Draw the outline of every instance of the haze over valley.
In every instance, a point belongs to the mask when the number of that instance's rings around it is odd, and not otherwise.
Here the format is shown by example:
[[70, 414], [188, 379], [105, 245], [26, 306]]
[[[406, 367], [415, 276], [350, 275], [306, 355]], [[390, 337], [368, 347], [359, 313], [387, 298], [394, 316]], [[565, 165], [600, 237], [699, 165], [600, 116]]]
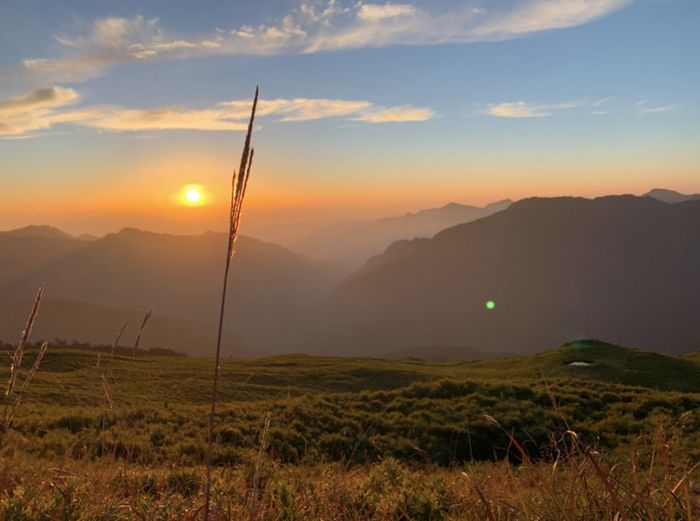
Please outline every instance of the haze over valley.
[[[226, 355], [252, 356], [296, 352], [390, 357], [392, 352], [430, 350], [432, 346], [466, 346], [475, 351], [451, 351], [458, 358], [539, 352], [578, 338], [596, 338], [662, 352], [678, 354], [696, 350], [700, 332], [695, 313], [700, 306], [700, 198], [657, 189], [643, 196], [611, 196], [590, 200], [578, 198], [536, 198], [496, 203], [482, 209], [456, 204], [376, 221], [330, 226], [294, 251], [247, 237], [239, 239], [231, 285], [237, 297], [227, 311]], [[194, 355], [207, 353], [214, 339], [211, 323], [218, 305], [216, 283], [221, 274], [220, 252], [226, 247], [224, 233], [183, 236], [127, 229], [98, 238], [71, 236], [47, 225], [1, 232], [0, 283], [5, 320], [0, 331], [2, 340], [10, 342], [20, 327], [36, 286], [47, 281], [45, 318], [36, 330], [38, 336], [110, 345], [124, 320], [133, 324], [127, 335], [135, 336], [140, 318], [149, 309], [156, 314], [142, 347], [170, 348]]]

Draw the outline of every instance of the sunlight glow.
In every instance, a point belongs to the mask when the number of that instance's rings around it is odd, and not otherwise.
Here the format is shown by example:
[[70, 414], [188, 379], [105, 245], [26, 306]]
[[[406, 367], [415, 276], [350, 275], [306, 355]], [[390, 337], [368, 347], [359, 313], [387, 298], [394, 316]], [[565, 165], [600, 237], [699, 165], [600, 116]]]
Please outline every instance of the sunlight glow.
[[199, 202], [201, 198], [201, 193], [196, 189], [192, 188], [188, 190], [186, 194], [186, 198], [189, 202], [194, 204]]
[[192, 207], [201, 206], [205, 203], [205, 195], [203, 187], [200, 185], [188, 185], [183, 187], [180, 193], [180, 200], [182, 204]]

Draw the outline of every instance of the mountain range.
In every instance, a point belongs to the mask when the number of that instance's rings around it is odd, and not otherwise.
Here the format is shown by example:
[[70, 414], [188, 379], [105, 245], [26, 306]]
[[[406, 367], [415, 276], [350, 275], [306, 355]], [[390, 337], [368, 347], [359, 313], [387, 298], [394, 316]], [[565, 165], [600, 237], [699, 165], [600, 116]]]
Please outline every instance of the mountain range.
[[[173, 332], [179, 330], [192, 344], [185, 352], [206, 352], [204, 347], [213, 345], [212, 325], [217, 317], [227, 237], [223, 234], [213, 232], [192, 236], [160, 234], [128, 229], [95, 240], [87, 241], [46, 232], [46, 227], [33, 228], [39, 235], [0, 233], [0, 306], [11, 307], [19, 302], [26, 302], [26, 309], [39, 284], [46, 283], [47, 308], [37, 326], [37, 334], [98, 342], [112, 341], [123, 321], [130, 316], [134, 332], [145, 310], [155, 310], [153, 325], [143, 339], [143, 347], [172, 347]], [[313, 314], [310, 308], [331, 289], [337, 278], [329, 265], [311, 260], [278, 246], [242, 236], [237, 244], [237, 254], [231, 275], [231, 297], [228, 307], [227, 324], [242, 345], [254, 348], [256, 353], [280, 350], [280, 340], [285, 339], [284, 349], [297, 347], [293, 341]], [[0, 338], [14, 340], [23, 327], [24, 314], [12, 315], [8, 311], [3, 316], [15, 318], [3, 321]], [[74, 309], [81, 318], [67, 326], [65, 309]]]
[[342, 353], [372, 353], [428, 344], [476, 346], [480, 351], [530, 353], [577, 338], [604, 338], [613, 342], [677, 354], [700, 349], [700, 200], [668, 205], [651, 197], [613, 196], [590, 200], [578, 198], [526, 199], [513, 204], [506, 210], [480, 220], [448, 228], [432, 238], [397, 243], [338, 286], [324, 307], [325, 334], [334, 339], [333, 345]]
[[481, 207], [470, 206], [457, 203], [450, 203], [442, 207], [423, 210], [398, 216], [393, 216], [370, 221], [355, 221], [339, 223], [314, 231], [298, 242], [290, 246], [295, 250], [320, 259], [328, 259], [344, 265], [351, 269], [357, 269], [371, 256], [379, 254], [395, 241], [420, 237], [430, 237], [441, 230], [454, 225], [468, 222], [488, 216], [507, 208], [513, 202], [507, 199]]
[[646, 197], [651, 197], [666, 203], [673, 204], [689, 201], [700, 200], [700, 194], [683, 194], [676, 191], [666, 189], [656, 188], [643, 195]]
[[[534, 352], [578, 338], [597, 338], [672, 354], [700, 349], [700, 199], [657, 188], [642, 197], [613, 196], [594, 199], [570, 198], [533, 198], [512, 203], [505, 201], [479, 209], [454, 205], [337, 229], [353, 230], [372, 229], [375, 239], [414, 228], [414, 236], [371, 251], [367, 242], [361, 242], [347, 264], [371, 257], [349, 275], [334, 262], [321, 261], [267, 242], [241, 236], [232, 270], [223, 353], [254, 355], [297, 351], [303, 352], [439, 359], [468, 359]], [[110, 344], [125, 320], [130, 324], [123, 343], [130, 346], [145, 311], [155, 311], [142, 342], [142, 348], [163, 347], [194, 354], [209, 354], [213, 345], [227, 236], [214, 232], [185, 236], [126, 229], [103, 237], [74, 237], [50, 226], [32, 226], [0, 234], [0, 340], [16, 342], [37, 287], [46, 282], [45, 300], [34, 336]], [[437, 222], [464, 221], [430, 236]]]

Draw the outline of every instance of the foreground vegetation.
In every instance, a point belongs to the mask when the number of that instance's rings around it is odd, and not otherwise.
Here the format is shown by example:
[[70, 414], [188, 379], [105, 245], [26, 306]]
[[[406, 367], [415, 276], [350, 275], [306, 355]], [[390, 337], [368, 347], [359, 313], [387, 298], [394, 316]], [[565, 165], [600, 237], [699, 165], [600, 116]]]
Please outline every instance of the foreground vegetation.
[[[462, 363], [428, 364], [413, 360], [340, 359], [291, 355], [259, 360], [222, 360], [213, 499], [220, 519], [616, 519], [683, 519], [700, 517], [696, 487], [700, 457], [700, 367], [695, 357], [673, 358], [591, 342], [580, 342], [534, 357]], [[9, 429], [2, 436], [0, 479], [0, 511], [5, 519], [195, 519], [202, 502], [211, 360], [181, 357], [125, 357], [83, 350], [49, 349]]]

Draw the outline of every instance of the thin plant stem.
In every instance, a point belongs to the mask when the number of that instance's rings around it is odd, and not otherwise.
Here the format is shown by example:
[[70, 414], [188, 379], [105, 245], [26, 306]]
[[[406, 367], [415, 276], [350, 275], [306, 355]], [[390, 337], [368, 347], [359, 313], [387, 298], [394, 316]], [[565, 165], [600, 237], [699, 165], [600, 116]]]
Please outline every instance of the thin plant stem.
[[220, 368], [221, 348], [228, 280], [231, 262], [235, 252], [235, 247], [242, 208], [243, 198], [250, 172], [254, 152], [250, 145], [259, 92], [258, 87], [256, 89], [239, 169], [233, 173], [232, 180], [231, 205], [229, 227], [228, 243], [221, 297], [213, 378], [207, 450], [206, 455], [206, 481], [204, 515], [205, 521], [209, 521], [211, 497], [212, 471], [212, 455], [214, 443], [216, 404], [218, 396], [218, 389]]

